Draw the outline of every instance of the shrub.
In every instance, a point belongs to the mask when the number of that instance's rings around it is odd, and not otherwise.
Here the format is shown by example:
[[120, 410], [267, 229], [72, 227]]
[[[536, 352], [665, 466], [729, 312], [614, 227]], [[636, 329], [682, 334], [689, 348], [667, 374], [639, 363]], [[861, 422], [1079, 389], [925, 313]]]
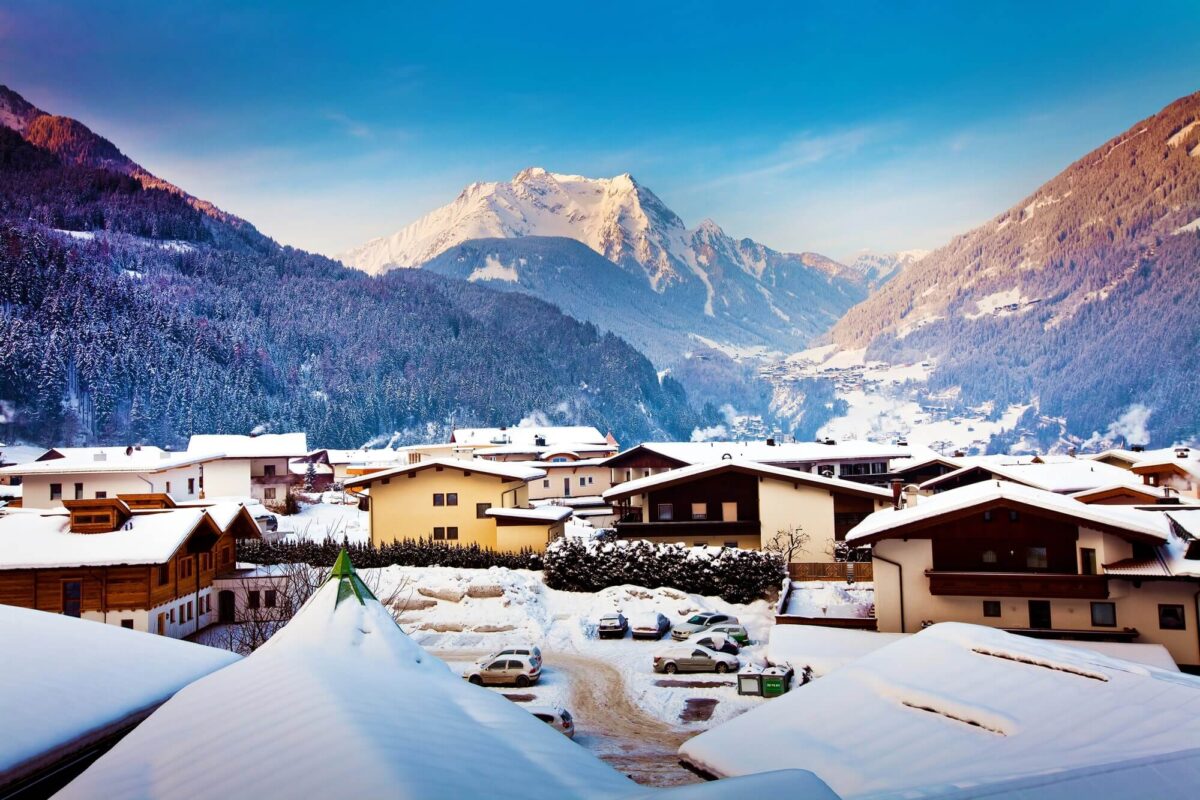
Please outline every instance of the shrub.
[[421, 539], [407, 539], [376, 547], [370, 544], [339, 542], [329, 538], [321, 542], [309, 541], [270, 543], [253, 539], [238, 544], [238, 560], [263, 565], [287, 563], [304, 563], [320, 567], [331, 567], [342, 547], [347, 550], [355, 566], [360, 569], [379, 568], [395, 565], [408, 566], [436, 566], [483, 569], [495, 566], [516, 569], [540, 570], [543, 566], [542, 556], [528, 549], [516, 553], [499, 552], [473, 544], [459, 546]]

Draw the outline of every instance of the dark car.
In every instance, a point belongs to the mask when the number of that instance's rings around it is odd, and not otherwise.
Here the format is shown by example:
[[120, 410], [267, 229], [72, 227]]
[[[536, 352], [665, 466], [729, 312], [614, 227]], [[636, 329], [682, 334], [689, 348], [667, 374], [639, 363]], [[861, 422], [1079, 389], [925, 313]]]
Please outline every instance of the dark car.
[[623, 638], [628, 630], [629, 625], [627, 620], [623, 614], [614, 612], [605, 614], [600, 618], [597, 626], [599, 638]]

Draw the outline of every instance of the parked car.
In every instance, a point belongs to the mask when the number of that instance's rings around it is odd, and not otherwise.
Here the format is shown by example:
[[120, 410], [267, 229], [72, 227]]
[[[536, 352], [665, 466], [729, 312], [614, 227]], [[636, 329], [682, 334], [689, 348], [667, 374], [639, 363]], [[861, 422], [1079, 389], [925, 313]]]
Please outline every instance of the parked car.
[[682, 646], [675, 646], [655, 656], [653, 661], [655, 671], [670, 674], [678, 672], [715, 672], [719, 673], [736, 672], [741, 663], [735, 656], [715, 651], [707, 647], [688, 643]]
[[515, 685], [519, 687], [526, 687], [535, 683], [540, 679], [541, 669], [540, 659], [536, 663], [531, 655], [506, 654], [474, 665], [463, 676], [472, 683], [478, 685]]
[[709, 633], [718, 633], [722, 634], [736, 642], [741, 647], [750, 644], [750, 638], [747, 629], [739, 623], [723, 623], [711, 626], [707, 631]]
[[628, 630], [629, 625], [625, 616], [617, 612], [602, 615], [598, 624], [598, 633], [600, 638], [623, 638]]
[[710, 630], [694, 635], [684, 642], [688, 645], [698, 645], [706, 647], [714, 651], [736, 656], [740, 650], [738, 644], [732, 639], [723, 634], [715, 633]]
[[636, 615], [631, 621], [632, 635], [634, 639], [661, 639], [671, 628], [670, 620], [659, 611]]
[[574, 738], [575, 728], [573, 719], [569, 711], [557, 706], [522, 706], [536, 717], [570, 738]]
[[696, 633], [706, 631], [714, 625], [725, 623], [738, 623], [737, 617], [719, 612], [704, 612], [694, 615], [685, 622], [676, 625], [672, 631], [672, 637], [678, 641], [684, 640]]
[[503, 649], [492, 654], [485, 658], [476, 661], [476, 665], [480, 665], [507, 656], [520, 656], [529, 658], [540, 669], [542, 662], [542, 655], [539, 647], [532, 645], [521, 645]]

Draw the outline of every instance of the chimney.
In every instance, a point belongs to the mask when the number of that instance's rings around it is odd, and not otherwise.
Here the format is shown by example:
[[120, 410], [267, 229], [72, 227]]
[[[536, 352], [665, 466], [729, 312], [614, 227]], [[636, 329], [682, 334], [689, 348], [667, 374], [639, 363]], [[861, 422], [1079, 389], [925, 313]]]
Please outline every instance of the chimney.
[[955, 450], [952, 457], [957, 458], [961, 458], [965, 457], [964, 451], [960, 450]]
[[127, 446], [126, 451], [125, 449], [125, 454], [127, 457], [132, 456], [132, 455], [134, 451], [132, 446]]
[[915, 506], [918, 502], [919, 495], [918, 490], [918, 486], [915, 484], [907, 484], [904, 489], [904, 506], [906, 507]]
[[1144, 452], [1145, 448], [1144, 444], [1133, 444], [1130, 449], [1133, 452]]
[[1190, 448], [1186, 447], [1177, 447], [1175, 453], [1177, 458], [1184, 459], [1188, 458], [1190, 454]]
[[898, 478], [893, 478], [890, 483], [893, 505], [894, 509], [899, 510], [902, 506], [902, 499], [903, 480]]
[[1067, 455], [1073, 458], [1077, 456], [1077, 448], [1073, 446], [1067, 450]]

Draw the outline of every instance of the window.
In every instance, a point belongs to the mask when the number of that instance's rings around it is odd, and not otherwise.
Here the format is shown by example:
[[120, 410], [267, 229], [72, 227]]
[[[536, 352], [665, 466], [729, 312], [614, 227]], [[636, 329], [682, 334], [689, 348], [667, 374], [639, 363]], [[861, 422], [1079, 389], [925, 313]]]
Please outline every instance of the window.
[[171, 607], [169, 614], [169, 620], [171, 624], [175, 624], [175, 609]]
[[433, 527], [433, 540], [445, 540], [445, 527]]
[[167, 494], [171, 494], [171, 482], [166, 480], [165, 485], [165, 490]]
[[1163, 630], [1186, 630], [1186, 624], [1183, 605], [1169, 604], [1160, 604], [1158, 607], [1159, 619], [1159, 627]]
[[158, 566], [158, 583], [160, 586], [169, 583], [170, 579], [170, 564], [162, 564]]
[[81, 617], [82, 609], [82, 583], [79, 581], [66, 581], [62, 583], [62, 613], [67, 616], [78, 618]]
[[179, 563], [180, 579], [185, 579], [191, 577], [193, 573], [193, 563], [191, 558], [181, 559]]
[[1080, 553], [1081, 574], [1086, 575], [1097, 575], [1097, 559], [1096, 550], [1092, 548], [1081, 548]]
[[691, 503], [691, 519], [696, 520], [707, 520], [707, 503]]
[[550, 481], [549, 479], [545, 479], [544, 481], [543, 479], [543, 488], [549, 488], [550, 486]]
[[1000, 601], [990, 600], [985, 600], [982, 604], [984, 617], [1001, 617], [1001, 605]]
[[84, 499], [84, 486], [82, 482], [78, 482], [74, 484], [74, 499], [79, 500]]
[[1093, 602], [1091, 605], [1091, 617], [1092, 625], [1098, 627], [1116, 627], [1116, 614], [1115, 603], [1109, 602]]
[[276, 489], [273, 487], [265, 487], [264, 490], [264, 499], [269, 500], [276, 500]]
[[205, 597], [205, 609], [207, 613], [211, 613], [211, 593]]
[[108, 495], [106, 491], [98, 491], [94, 493], [96, 499], [106, 499]]
[[579, 479], [579, 485], [582, 486], [586, 486], [587, 481], [586, 480], [585, 476], [580, 476]]
[[442, 493], [433, 493], [433, 506], [438, 507], [446, 505], [445, 499], [445, 495]]
[[232, 558], [232, 549], [230, 545], [226, 545], [222, 548], [221, 555], [221, 559], [222, 563], [231, 563], [233, 559]]
[[195, 494], [195, 478], [188, 478], [188, 494], [190, 495]]
[[276, 474], [276, 464], [265, 464], [263, 470], [264, 476], [270, 477], [274, 477]]
[[265, 591], [265, 606], [268, 608], [272, 608], [276, 607], [277, 597], [277, 591], [274, 589], [269, 589]]
[[446, 506], [458, 506], [458, 497], [457, 493], [446, 493]]
[[489, 503], [476, 503], [476, 518], [481, 519], [487, 518], [487, 510], [491, 507]]
[[982, 562], [985, 564], [996, 564], [998, 559], [995, 550], [987, 550], [982, 553]]
[[190, 622], [193, 618], [193, 602], [188, 600], [186, 607], [186, 620]]
[[457, 527], [452, 526], [446, 528], [446, 538], [449, 540], [458, 540], [459, 536], [458, 529]]
[[256, 590], [252, 590], [248, 592], [248, 600], [247, 604], [249, 609], [256, 609], [260, 608], [261, 600], [260, 595], [260, 591]]
[[983, 512], [983, 522], [991, 522], [993, 517], [991, 509]]
[[661, 503], [657, 505], [658, 520], [663, 521], [673, 521], [673, 505], [670, 503]]
[[50, 500], [62, 500], [62, 483], [50, 483]]
[[1048, 569], [1048, 563], [1047, 548], [1043, 546], [1026, 547], [1026, 566], [1030, 569]]
[[134, 625], [134, 621], [131, 619], [122, 619], [120, 624], [122, 628], [127, 629], [133, 629]]
[[1019, 519], [1019, 512], [1016, 510], [1009, 510], [1009, 522], [1017, 522]]

